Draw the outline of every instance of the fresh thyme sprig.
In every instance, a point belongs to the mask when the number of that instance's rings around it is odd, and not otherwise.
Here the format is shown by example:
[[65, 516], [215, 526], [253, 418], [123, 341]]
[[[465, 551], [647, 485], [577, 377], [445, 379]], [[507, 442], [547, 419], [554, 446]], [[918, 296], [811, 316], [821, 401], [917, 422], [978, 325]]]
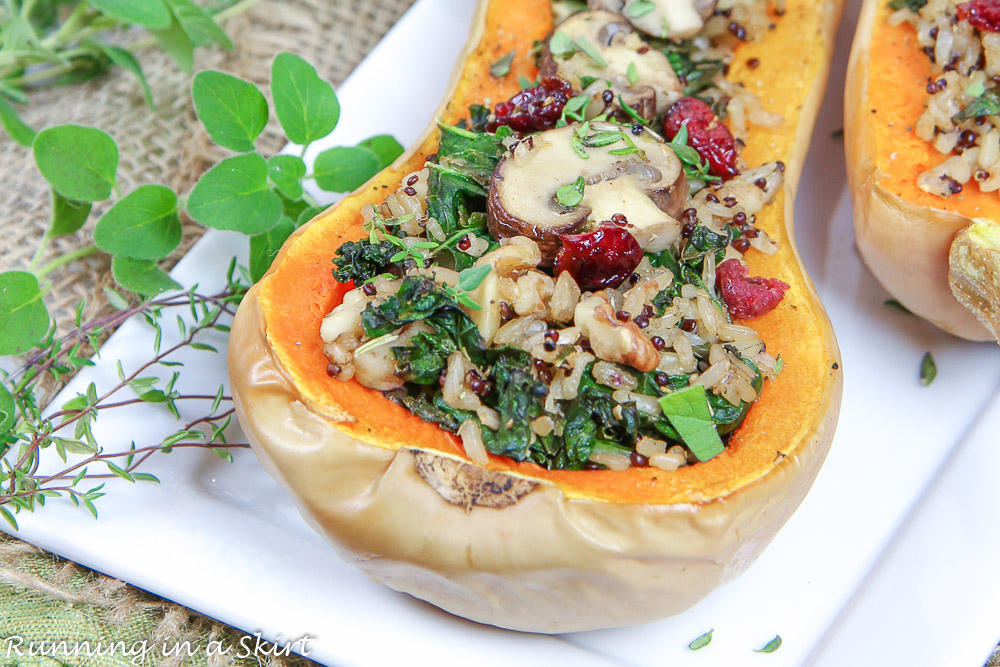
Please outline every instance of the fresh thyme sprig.
[[[250, 284], [261, 277], [288, 236], [322, 209], [304, 190], [311, 180], [320, 191], [343, 192], [357, 188], [402, 153], [402, 147], [390, 136], [380, 134], [352, 147], [337, 147], [320, 152], [309, 174], [303, 158], [308, 147], [329, 134], [338, 124], [340, 108], [334, 89], [306, 61], [292, 54], [278, 54], [272, 66], [273, 109], [288, 138], [299, 146], [299, 153], [266, 158], [255, 150], [272, 108], [257, 86], [222, 72], [202, 71], [193, 79], [192, 96], [196, 112], [213, 141], [237, 154], [205, 173], [186, 198], [161, 185], [143, 185], [122, 196], [118, 182], [118, 146], [110, 135], [95, 128], [66, 125], [40, 131], [21, 128], [40, 172], [51, 186], [52, 210], [49, 226], [27, 270], [0, 272], [0, 356], [20, 356], [21, 363], [8, 372], [0, 371], [0, 514], [16, 529], [15, 514], [45, 505], [45, 499], [64, 495], [96, 516], [95, 501], [103, 495], [105, 481], [115, 476], [131, 482], [157, 480], [139, 469], [152, 455], [180, 448], [208, 448], [226, 460], [246, 443], [228, 443], [224, 434], [232, 418], [231, 400], [224, 391], [187, 393], [178, 389], [179, 369], [162, 378], [164, 370], [179, 366], [178, 352], [216, 353], [205, 334], [227, 335], [229, 319]], [[249, 237], [250, 257], [246, 270], [230, 263], [223, 292], [207, 295], [195, 289], [185, 292], [159, 265], [181, 242], [181, 209], [202, 226], [239, 232]], [[132, 317], [140, 317], [153, 329], [150, 359], [128, 374], [119, 366], [119, 382], [101, 393], [94, 384], [58, 408], [43, 408], [50, 390], [93, 361], [88, 358], [106, 334]], [[117, 312], [85, 322], [83, 302], [77, 307], [74, 327], [61, 336], [43, 301], [52, 286], [51, 273], [98, 251], [111, 255], [111, 270], [118, 288], [105, 288], [105, 297]], [[141, 404], [159, 404], [184, 426], [155, 442], [107, 452], [93, 432], [99, 416]], [[115, 202], [95, 223], [92, 242], [43, 264], [44, 251], [53, 237], [77, 233], [86, 225], [95, 204], [110, 199]], [[177, 342], [163, 348], [165, 316], [180, 308], [188, 315], [177, 319]], [[137, 11], [156, 5], [180, 6], [189, 0], [142, 0], [128, 6]], [[182, 419], [181, 404], [206, 404], [200, 416]], [[55, 455], [66, 465], [58, 472], [39, 471], [55, 462]]]

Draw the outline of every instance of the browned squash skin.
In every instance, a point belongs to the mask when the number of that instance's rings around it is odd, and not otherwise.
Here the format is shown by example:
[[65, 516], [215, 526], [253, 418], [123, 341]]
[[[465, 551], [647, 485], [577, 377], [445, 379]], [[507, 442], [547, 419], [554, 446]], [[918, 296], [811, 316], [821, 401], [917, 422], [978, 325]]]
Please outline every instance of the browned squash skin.
[[[802, 500], [827, 453], [839, 411], [842, 383], [838, 348], [827, 318], [795, 251], [791, 222], [794, 193], [825, 82], [840, 1], [788, 0], [786, 13], [761, 42], [742, 45], [730, 75], [752, 87], [763, 81], [763, 103], [786, 117], [783, 127], [753, 131], [744, 154], [751, 164], [778, 158], [786, 162], [786, 186], [757, 222], [782, 246], [776, 256], [749, 255], [752, 273], [776, 277], [792, 285], [780, 308], [754, 321], [770, 349], [781, 352], [786, 368], [766, 389], [723, 454], [708, 462], [670, 472], [645, 467], [621, 471], [546, 471], [533, 464], [493, 456], [483, 469], [468, 463], [458, 439], [354, 382], [342, 382], [326, 377], [319, 322], [349, 288], [332, 280], [330, 262], [341, 242], [362, 237], [360, 207], [379, 201], [436, 149], [433, 130], [415, 148], [351, 196], [313, 220], [286, 243], [267, 276], [244, 298], [234, 323], [229, 350], [230, 377], [239, 419], [264, 466], [287, 487], [308, 521], [347, 559], [375, 580], [470, 619], [516, 630], [553, 633], [643, 623], [682, 611], [751, 564]], [[517, 75], [534, 76], [523, 55], [552, 28], [549, 0], [495, 0], [482, 4], [470, 45], [441, 118], [455, 122], [472, 102], [505, 99], [516, 89]], [[518, 53], [512, 74], [500, 80], [488, 76], [489, 65], [513, 49]], [[784, 76], [791, 60], [798, 63], [795, 77]], [[751, 58], [761, 62], [754, 70], [744, 65]]]

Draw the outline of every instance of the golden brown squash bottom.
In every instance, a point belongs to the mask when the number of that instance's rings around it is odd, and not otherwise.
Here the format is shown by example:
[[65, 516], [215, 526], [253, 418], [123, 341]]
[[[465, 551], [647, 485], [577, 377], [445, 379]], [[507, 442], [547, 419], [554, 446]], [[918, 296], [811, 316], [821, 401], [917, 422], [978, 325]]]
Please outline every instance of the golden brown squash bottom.
[[[921, 52], [914, 29], [908, 24], [892, 26], [886, 22], [891, 11], [882, 0], [865, 0], [852, 47], [845, 92], [845, 142], [849, 180], [854, 202], [855, 235], [862, 259], [883, 286], [908, 309], [950, 333], [971, 340], [989, 340], [1000, 334], [990, 332], [971, 310], [957, 300], [949, 284], [949, 254], [956, 238], [977, 218], [1000, 220], [1000, 193], [983, 193], [971, 182], [960, 195], [944, 198], [919, 190], [917, 176], [944, 157], [911, 130], [924, 108], [931, 69], [928, 58]], [[1000, 282], [980, 282], [983, 289], [1000, 290]], [[984, 319], [1000, 323], [1000, 313]], [[992, 305], [1000, 304], [1000, 295], [993, 296]], [[987, 314], [989, 303], [978, 309]]]
[[[774, 257], [750, 253], [752, 272], [781, 279], [792, 286], [778, 310], [754, 321], [770, 351], [783, 355], [784, 371], [766, 389], [723, 454], [708, 462], [670, 472], [649, 468], [614, 471], [547, 471], [535, 465], [492, 456], [486, 472], [467, 463], [459, 440], [359, 384], [327, 378], [319, 331], [321, 320], [349, 288], [331, 279], [331, 260], [340, 244], [364, 236], [359, 211], [364, 204], [378, 202], [435, 149], [436, 131], [341, 204], [323, 213], [288, 240], [268, 274], [243, 300], [234, 324], [229, 349], [230, 376], [239, 419], [261, 462], [290, 492], [308, 521], [334, 544], [341, 556], [378, 581], [466, 618], [507, 628], [552, 633], [643, 623], [682, 611], [749, 566], [800, 503], [825, 457], [838, 416], [842, 384], [838, 349], [828, 320], [796, 253], [791, 224], [793, 197], [826, 78], [840, 1], [788, 0], [786, 15], [759, 41], [741, 46], [730, 75], [760, 94], [766, 106], [786, 118], [779, 130], [754, 130], [744, 154], [750, 165], [781, 157], [787, 164], [785, 190], [756, 220], [782, 248]], [[534, 76], [523, 55], [552, 28], [549, 0], [495, 0], [482, 4], [467, 53], [441, 117], [448, 122], [462, 117], [470, 103], [503, 100], [515, 90], [517, 75]], [[512, 74], [499, 81], [488, 76], [489, 65], [513, 49], [518, 53]], [[752, 57], [761, 62], [754, 70], [745, 65]]]

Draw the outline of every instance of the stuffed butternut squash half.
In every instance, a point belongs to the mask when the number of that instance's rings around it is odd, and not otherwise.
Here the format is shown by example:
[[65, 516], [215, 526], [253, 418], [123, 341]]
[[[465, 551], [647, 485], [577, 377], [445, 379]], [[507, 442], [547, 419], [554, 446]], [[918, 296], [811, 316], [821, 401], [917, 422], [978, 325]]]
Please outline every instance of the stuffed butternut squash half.
[[494, 0], [483, 3], [447, 102], [421, 142], [362, 188], [297, 231], [238, 309], [229, 350], [230, 375], [239, 419], [264, 466], [286, 486], [311, 524], [372, 579], [469, 619], [516, 630], [556, 633], [646, 622], [682, 611], [751, 564], [802, 500], [826, 455], [838, 415], [842, 383], [838, 349], [827, 317], [797, 257], [791, 225], [794, 192], [822, 94], [840, 5], [836, 2], [743, 0], [595, 1], [588, 8], [546, 0]]
[[845, 128], [848, 173], [854, 200], [857, 244], [862, 257], [877, 279], [908, 309], [945, 330], [969, 340], [1000, 339], [1000, 128], [1000, 3], [996, 0], [865, 0], [855, 38], [848, 73], [845, 101]]

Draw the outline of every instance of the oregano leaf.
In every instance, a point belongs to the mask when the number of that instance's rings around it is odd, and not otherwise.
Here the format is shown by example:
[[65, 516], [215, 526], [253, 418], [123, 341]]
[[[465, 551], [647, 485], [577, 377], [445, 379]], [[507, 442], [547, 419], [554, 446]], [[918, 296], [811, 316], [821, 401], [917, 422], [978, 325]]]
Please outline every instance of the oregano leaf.
[[173, 191], [161, 185], [143, 185], [120, 200], [99, 219], [94, 232], [94, 241], [98, 248], [110, 254], [135, 259], [162, 259], [178, 246], [181, 238], [181, 225], [177, 210], [177, 197]]
[[6, 386], [0, 381], [0, 436], [6, 435], [13, 429], [16, 423], [16, 408], [14, 400]]
[[295, 223], [283, 215], [278, 223], [271, 229], [264, 233], [250, 238], [250, 248], [249, 265], [251, 280], [256, 283], [264, 276], [284, 242], [296, 228]]
[[152, 29], [163, 29], [170, 25], [170, 12], [162, 0], [89, 0], [91, 6], [109, 16], [124, 22], [143, 26]]
[[134, 75], [138, 81], [142, 89], [147, 104], [150, 108], [154, 108], [154, 102], [151, 90], [147, 79], [140, 63], [136, 57], [129, 51], [119, 47], [108, 45], [96, 40], [91, 40], [86, 43], [93, 45], [98, 48], [114, 63]]
[[195, 76], [192, 85], [192, 96], [197, 115], [214, 142], [236, 152], [254, 151], [254, 143], [266, 125], [269, 113], [267, 100], [256, 86], [235, 76], [212, 70], [204, 70]]
[[334, 147], [320, 154], [317, 158], [314, 167], [314, 175], [317, 185], [322, 189], [329, 192], [349, 192], [355, 190], [367, 181], [380, 170], [379, 158], [371, 151], [364, 148], [354, 147]]
[[172, 57], [179, 68], [186, 73], [191, 73], [193, 69], [194, 53], [195, 44], [176, 19], [172, 18], [170, 25], [162, 30], [154, 30], [153, 34], [161, 48]]
[[49, 326], [49, 315], [42, 300], [43, 295], [39, 287], [37, 279], [33, 274], [18, 271], [0, 272], [0, 330], [3, 334], [0, 338], [0, 356], [21, 354], [27, 351], [44, 338]]
[[150, 296], [173, 289], [180, 289], [180, 285], [165, 272], [157, 266], [155, 260], [139, 260], [115, 255], [112, 260], [112, 274], [117, 284], [129, 291], [145, 296]]
[[379, 170], [383, 169], [393, 163], [404, 151], [404, 147], [391, 135], [376, 135], [365, 140], [358, 144], [359, 147], [367, 149], [373, 152], [379, 160]]
[[47, 232], [50, 237], [62, 236], [72, 234], [79, 230], [86, 223], [92, 209], [92, 203], [75, 201], [67, 199], [54, 190], [51, 190], [51, 211], [49, 227]]
[[234, 49], [233, 43], [225, 32], [206, 11], [188, 0], [165, 0], [175, 19], [194, 44], [198, 46], [207, 46], [214, 43], [226, 50]]
[[36, 137], [33, 144], [33, 150], [36, 163], [43, 176], [55, 190], [68, 199], [89, 202], [101, 201], [109, 197], [114, 186], [119, 157], [117, 145], [108, 134], [95, 128], [75, 125], [62, 125], [42, 130]]
[[35, 131], [22, 120], [15, 110], [3, 96], [0, 96], [0, 123], [11, 138], [19, 144], [26, 147], [30, 147], [36, 135]]
[[296, 144], [306, 145], [331, 133], [339, 121], [340, 107], [336, 94], [332, 86], [318, 75], [314, 67], [299, 56], [289, 53], [280, 53], [272, 63], [271, 82], [276, 114], [288, 138]]
[[276, 224], [281, 214], [282, 206], [279, 197], [267, 187], [268, 168], [264, 158], [257, 154], [253, 153], [225, 159], [203, 175], [190, 193], [187, 205], [188, 212], [194, 220], [207, 227], [241, 232], [252, 236], [265, 232]]
[[303, 194], [302, 179], [306, 173], [306, 165], [299, 156], [289, 155], [274, 155], [267, 162], [269, 179], [284, 196], [292, 200], [299, 200]]

